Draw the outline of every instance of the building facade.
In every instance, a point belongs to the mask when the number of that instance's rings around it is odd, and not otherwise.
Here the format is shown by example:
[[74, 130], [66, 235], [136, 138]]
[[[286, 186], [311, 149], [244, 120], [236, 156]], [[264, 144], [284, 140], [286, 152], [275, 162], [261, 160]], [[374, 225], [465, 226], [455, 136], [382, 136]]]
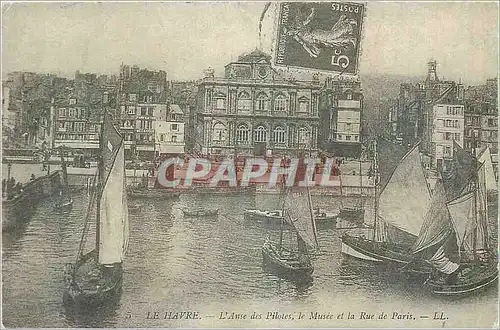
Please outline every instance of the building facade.
[[310, 153], [317, 153], [317, 141], [319, 125], [318, 102], [320, 85], [318, 81], [309, 81], [303, 82], [283, 79], [279, 74], [271, 68], [270, 56], [256, 50], [249, 54], [240, 56], [237, 61], [226, 65], [224, 78], [215, 78], [212, 71], [208, 71], [206, 76], [198, 85], [195, 125], [195, 150], [201, 154], [222, 155], [273, 155]]
[[185, 152], [185, 131], [184, 114], [178, 105], [173, 104], [170, 105], [166, 120], [156, 120], [154, 128], [155, 130], [155, 138], [157, 146], [157, 155], [183, 155]]
[[130, 67], [123, 64], [120, 69], [120, 74], [117, 101], [117, 116], [119, 119], [120, 132], [123, 134], [125, 142], [125, 158], [132, 159], [137, 156], [142, 159], [147, 160], [152, 160], [156, 152], [154, 124], [156, 120], [166, 120], [168, 103], [167, 92], [167, 76], [165, 71], [152, 71], [145, 69], [141, 69], [136, 66]]
[[475, 86], [468, 87], [465, 93], [465, 116], [464, 139], [464, 147], [472, 152], [478, 153], [485, 148], [489, 146], [495, 173], [498, 173], [498, 78], [487, 80], [485, 85]]
[[464, 135], [463, 137], [464, 119], [464, 105], [457, 105], [437, 104], [433, 106], [433, 131], [431, 140], [432, 146], [432, 151], [431, 155], [432, 163], [432, 167], [437, 169], [439, 172], [448, 169], [453, 156], [453, 145], [454, 141], [463, 147]]
[[323, 149], [339, 156], [356, 157], [360, 156], [362, 139], [361, 134], [361, 122], [363, 106], [363, 95], [361, 91], [361, 83], [357, 80], [344, 80], [327, 78], [321, 90], [320, 98], [321, 108], [320, 114], [321, 122], [320, 142]]

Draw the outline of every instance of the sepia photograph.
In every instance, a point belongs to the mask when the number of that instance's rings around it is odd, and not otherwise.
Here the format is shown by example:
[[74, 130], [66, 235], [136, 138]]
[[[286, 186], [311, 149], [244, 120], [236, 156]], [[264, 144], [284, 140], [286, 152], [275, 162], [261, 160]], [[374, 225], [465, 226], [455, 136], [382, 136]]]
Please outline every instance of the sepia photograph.
[[2, 202], [1, 323], [6, 328], [499, 328], [498, 265], [498, 137], [499, 1], [346, 1], [328, 2], [202, 1], [68, 2], [2, 1], [2, 111], [1, 128]]

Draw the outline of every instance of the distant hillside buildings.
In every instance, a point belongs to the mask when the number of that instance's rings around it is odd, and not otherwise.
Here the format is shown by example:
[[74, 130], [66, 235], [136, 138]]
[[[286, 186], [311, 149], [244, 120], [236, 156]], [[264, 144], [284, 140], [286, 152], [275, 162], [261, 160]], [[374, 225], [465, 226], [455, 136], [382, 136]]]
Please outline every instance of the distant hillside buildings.
[[424, 151], [429, 157], [428, 167], [439, 171], [447, 169], [453, 156], [453, 141], [474, 153], [489, 146], [492, 154], [492, 159], [496, 172], [498, 148], [497, 136], [498, 106], [497, 98], [498, 92], [498, 79], [489, 79], [484, 86], [473, 86], [466, 89], [461, 83], [439, 80], [437, 73], [437, 65], [436, 61], [429, 61], [426, 80], [416, 84], [401, 84], [399, 96], [396, 104], [392, 107], [389, 117], [389, 129], [393, 139], [407, 145], [412, 145], [420, 140]]

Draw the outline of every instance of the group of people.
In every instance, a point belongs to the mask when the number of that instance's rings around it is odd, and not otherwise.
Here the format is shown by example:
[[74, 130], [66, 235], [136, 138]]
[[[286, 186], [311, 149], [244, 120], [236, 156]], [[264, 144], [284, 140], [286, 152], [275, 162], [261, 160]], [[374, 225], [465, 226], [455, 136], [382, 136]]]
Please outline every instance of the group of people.
[[[20, 182], [15, 183], [17, 182], [16, 181], [14, 177], [10, 177], [9, 179], [3, 179], [2, 182], [2, 198], [4, 197], [8, 199], [11, 199], [23, 192], [24, 188], [23, 184]], [[33, 173], [30, 178], [30, 182], [35, 180], [35, 176]]]

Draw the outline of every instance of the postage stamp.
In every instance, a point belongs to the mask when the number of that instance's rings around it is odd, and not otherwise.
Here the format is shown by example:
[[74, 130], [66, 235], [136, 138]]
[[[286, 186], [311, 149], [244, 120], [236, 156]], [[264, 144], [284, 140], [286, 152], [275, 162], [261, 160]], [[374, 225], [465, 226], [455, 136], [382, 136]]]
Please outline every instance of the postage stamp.
[[498, 1], [372, 1], [348, 2], [176, 1], [133, 1], [69, 2], [19, 1], [2, 3], [1, 238], [1, 326], [8, 328], [242, 328], [246, 329], [391, 328], [498, 328]]
[[358, 70], [361, 39], [365, 6], [359, 3], [334, 2], [308, 3], [291, 2], [279, 4], [279, 11], [277, 35], [275, 41], [275, 53], [274, 64], [278, 66], [295, 67], [334, 73], [357, 74]]

